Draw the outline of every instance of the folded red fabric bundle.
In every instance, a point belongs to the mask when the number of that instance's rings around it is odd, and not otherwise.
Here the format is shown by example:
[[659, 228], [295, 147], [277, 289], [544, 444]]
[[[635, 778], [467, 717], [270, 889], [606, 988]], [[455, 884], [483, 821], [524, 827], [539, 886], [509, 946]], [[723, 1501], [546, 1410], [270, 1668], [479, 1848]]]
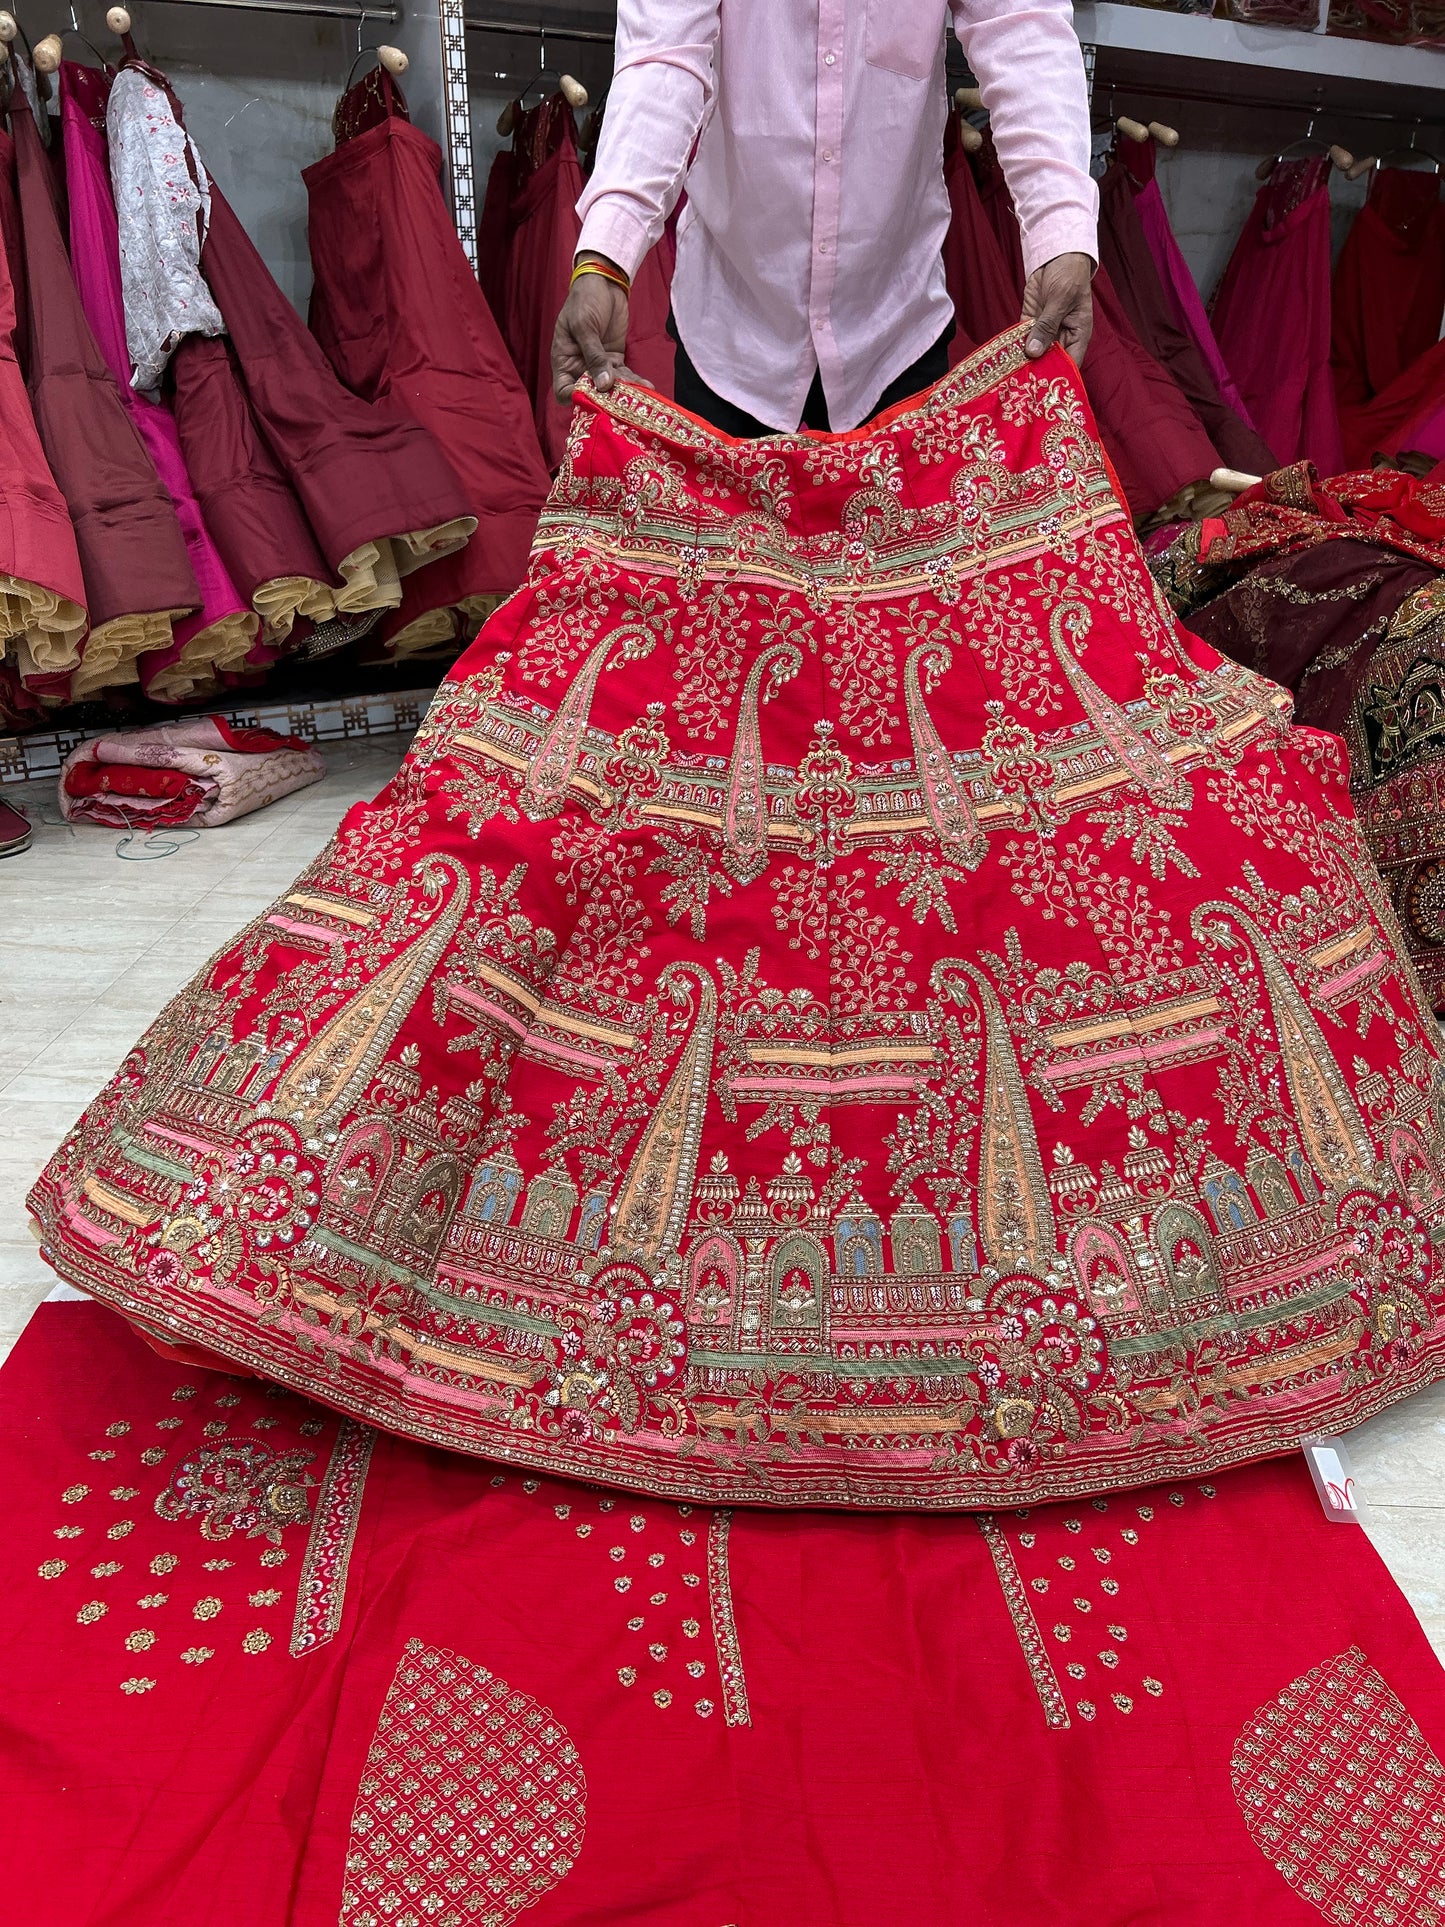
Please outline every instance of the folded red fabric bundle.
[[326, 764], [319, 750], [300, 739], [259, 728], [236, 727], [218, 716], [202, 716], [87, 740], [66, 758], [60, 777], [60, 804], [67, 819], [123, 828], [142, 818], [149, 825], [221, 825], [323, 778]]
[[732, 1511], [605, 1492], [388, 1438], [269, 1386], [162, 1363], [100, 1306], [43, 1306], [0, 1375], [0, 1470], [8, 1500], [0, 1626], [11, 1653], [0, 1764], [11, 1917], [55, 1927], [469, 1927], [534, 1919], [539, 1927], [943, 1927], [1379, 1927], [1426, 1927], [1440, 1918], [1445, 1827], [1445, 1675], [1362, 1530], [1325, 1521], [1299, 1458], [1112, 1497], [987, 1517]]

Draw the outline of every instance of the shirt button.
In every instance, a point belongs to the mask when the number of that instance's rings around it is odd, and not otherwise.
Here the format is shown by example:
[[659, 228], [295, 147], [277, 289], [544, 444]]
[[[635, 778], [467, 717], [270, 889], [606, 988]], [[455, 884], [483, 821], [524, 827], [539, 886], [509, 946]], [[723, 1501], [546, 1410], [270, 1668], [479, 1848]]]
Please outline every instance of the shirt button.
[[831, 66], [835, 63], [835, 55], [830, 52], [824, 55], [824, 64]]
[[821, 254], [827, 254], [829, 247], [829, 243], [825, 240], [818, 242], [818, 252]]
[[833, 161], [833, 154], [832, 150], [824, 150], [822, 157], [825, 163], [830, 163]]

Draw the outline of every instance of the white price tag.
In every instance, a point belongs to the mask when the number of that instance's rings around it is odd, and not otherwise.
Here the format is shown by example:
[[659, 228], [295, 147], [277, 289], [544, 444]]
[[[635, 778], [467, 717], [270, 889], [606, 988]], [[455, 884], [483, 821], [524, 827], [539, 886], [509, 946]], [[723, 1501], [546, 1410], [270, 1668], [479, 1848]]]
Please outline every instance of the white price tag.
[[1334, 1522], [1359, 1524], [1361, 1520], [1356, 1484], [1341, 1446], [1337, 1441], [1304, 1441], [1303, 1449], [1312, 1480], [1326, 1517]]

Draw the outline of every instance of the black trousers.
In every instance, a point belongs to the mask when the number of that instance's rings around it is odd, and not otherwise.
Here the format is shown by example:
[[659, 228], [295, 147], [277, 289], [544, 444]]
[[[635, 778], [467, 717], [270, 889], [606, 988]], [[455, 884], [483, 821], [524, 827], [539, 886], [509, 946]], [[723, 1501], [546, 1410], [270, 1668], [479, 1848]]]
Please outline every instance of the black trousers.
[[[778, 432], [734, 404], [717, 395], [700, 376], [670, 320], [669, 331], [677, 341], [673, 395], [678, 404], [696, 414], [722, 432], [741, 439], [759, 438]], [[948, 348], [955, 330], [952, 321], [938, 340], [884, 389], [865, 419], [869, 420], [936, 383], [948, 370]], [[816, 371], [803, 408], [801, 427], [826, 432], [830, 427], [820, 372]]]

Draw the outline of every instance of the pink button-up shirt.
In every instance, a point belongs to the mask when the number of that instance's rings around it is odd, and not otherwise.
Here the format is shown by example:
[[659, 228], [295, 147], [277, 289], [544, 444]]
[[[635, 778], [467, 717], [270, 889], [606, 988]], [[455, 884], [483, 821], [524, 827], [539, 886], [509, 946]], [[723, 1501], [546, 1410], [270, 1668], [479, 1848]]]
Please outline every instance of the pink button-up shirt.
[[699, 373], [714, 391], [779, 430], [795, 429], [816, 367], [835, 430], [857, 426], [885, 388], [943, 332], [952, 312], [940, 259], [950, 213], [942, 175], [945, 18], [949, 14], [991, 114], [995, 142], [1020, 217], [1027, 271], [1066, 251], [1096, 254], [1097, 191], [1089, 175], [1089, 117], [1082, 59], [1066, 0], [620, 0], [614, 74], [595, 171], [581, 201], [581, 249], [599, 252], [634, 274], [686, 184], [672, 295], [678, 330]]

